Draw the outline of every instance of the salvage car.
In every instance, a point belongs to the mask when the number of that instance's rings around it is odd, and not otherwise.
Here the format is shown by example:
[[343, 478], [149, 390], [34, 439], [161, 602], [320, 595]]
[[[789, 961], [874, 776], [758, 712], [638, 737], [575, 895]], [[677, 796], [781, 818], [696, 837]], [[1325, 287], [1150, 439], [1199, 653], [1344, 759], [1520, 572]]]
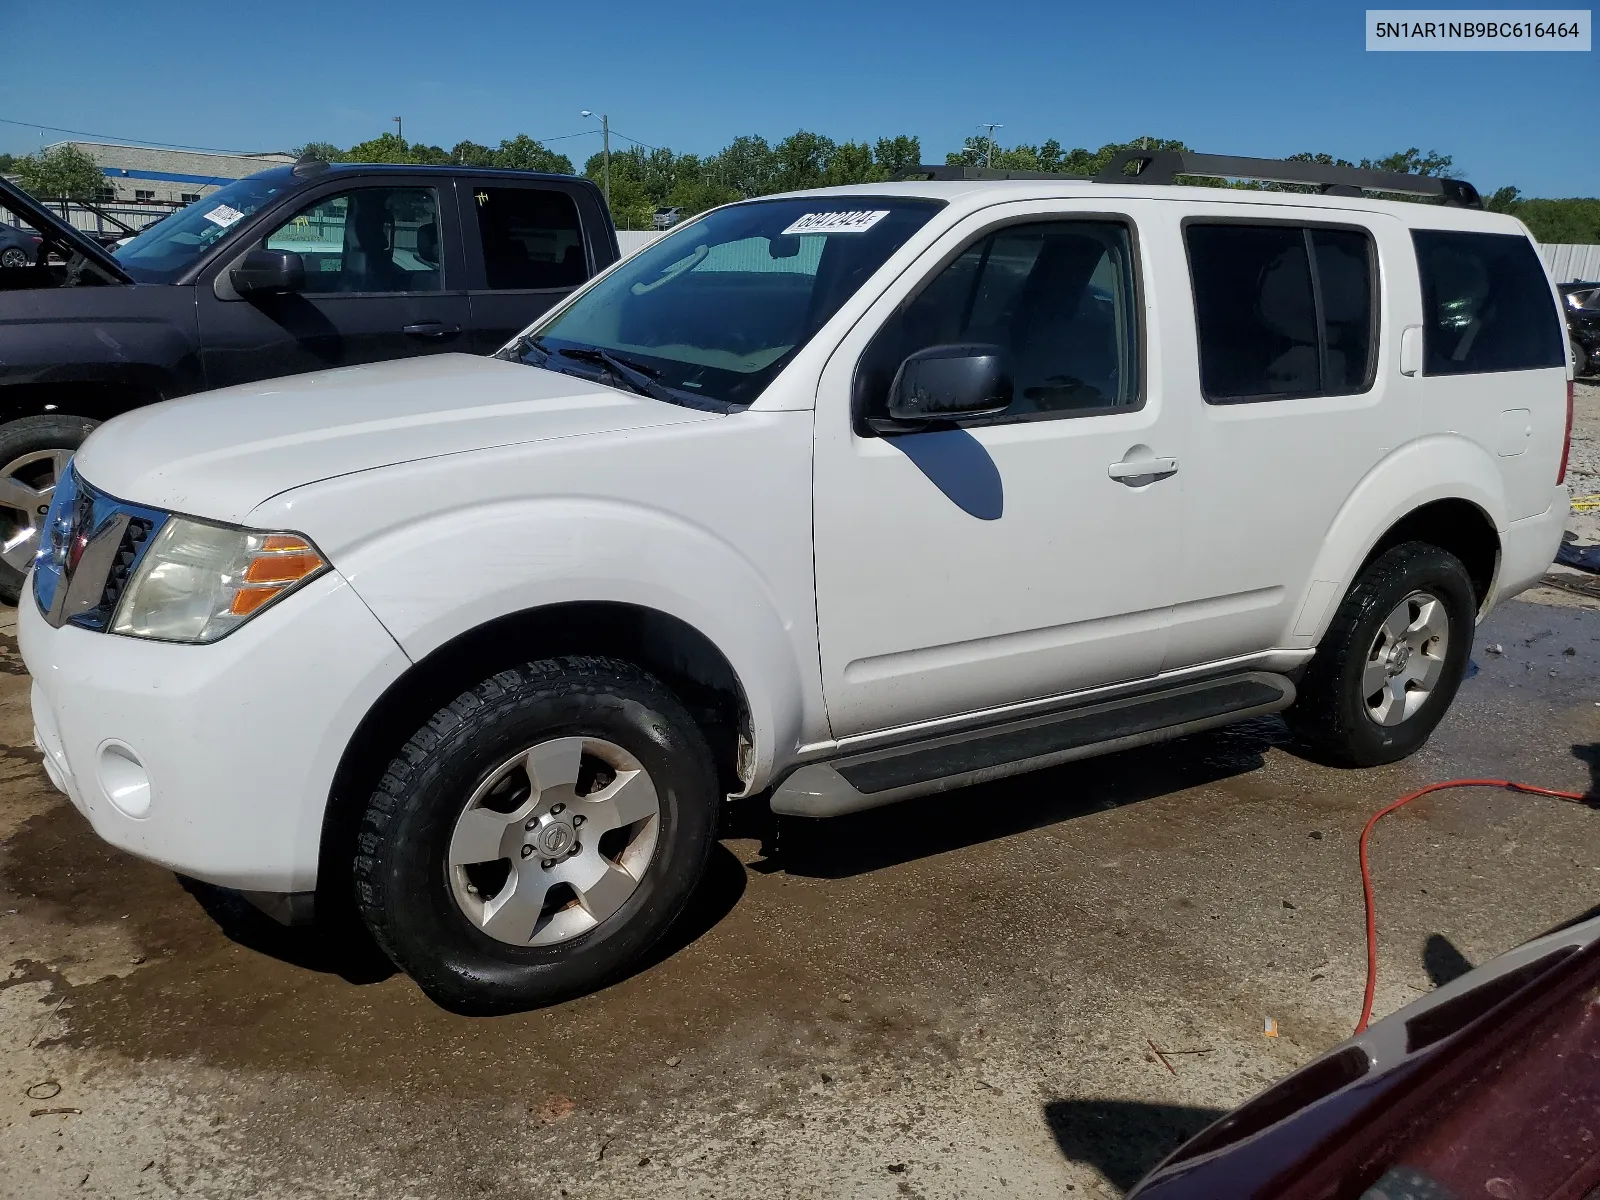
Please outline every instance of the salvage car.
[[1129, 1200], [1456, 1200], [1482, 1196], [1536, 1200], [1591, 1197], [1600, 1186], [1600, 1157], [1594, 1144], [1593, 1120], [1600, 1094], [1594, 1063], [1600, 1055], [1600, 1024], [1595, 1021], [1595, 998], [1600, 982], [1600, 918], [1591, 918], [1510, 951], [1399, 1010], [1252, 1099], [1180, 1147], [1129, 1194]]
[[[765, 796], [775, 812], [824, 818], [1281, 711], [1319, 755], [1355, 766], [1394, 762], [1422, 746], [1456, 694], [1480, 616], [1541, 578], [1564, 528], [1571, 383], [1556, 294], [1524, 225], [1481, 209], [1467, 184], [1389, 173], [1155, 151], [1127, 156], [1100, 180], [941, 178], [768, 197], [712, 210], [619, 264], [487, 358], [447, 355], [301, 375], [143, 408], [94, 431], [54, 496], [18, 629], [46, 771], [110, 843], [301, 920], [350, 890], [379, 944], [441, 1004], [497, 1012], [572, 996], [629, 970], [681, 912], [708, 862], [723, 797]], [[1327, 183], [1323, 195], [1176, 186], [1174, 176], [1211, 173]], [[1363, 190], [1415, 191], [1434, 205], [1368, 198]]]
[[484, 355], [618, 257], [616, 235], [598, 188], [580, 178], [491, 169], [351, 164], [304, 160], [237, 180], [109, 250], [9, 182], [0, 179], [0, 204], [43, 233], [54, 260], [0, 273], [0, 599], [15, 601], [62, 466], [97, 422], [143, 405], [215, 388], [331, 367], [463, 350]]
[[1584, 282], [1580, 281], [1561, 285], [1560, 289], [1564, 302], [1564, 309], [1575, 367], [1575, 374], [1580, 377], [1600, 370], [1600, 282]]

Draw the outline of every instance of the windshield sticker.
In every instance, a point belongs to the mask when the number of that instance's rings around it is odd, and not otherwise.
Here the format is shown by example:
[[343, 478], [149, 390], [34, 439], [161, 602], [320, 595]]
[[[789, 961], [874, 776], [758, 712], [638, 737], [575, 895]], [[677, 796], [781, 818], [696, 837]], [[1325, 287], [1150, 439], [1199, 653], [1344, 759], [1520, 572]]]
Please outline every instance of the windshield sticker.
[[243, 218], [244, 213], [226, 204], [220, 204], [204, 214], [204, 218], [225, 229]]
[[858, 233], [868, 230], [889, 214], [887, 210], [810, 213], [803, 215], [781, 231], [780, 236], [804, 234]]

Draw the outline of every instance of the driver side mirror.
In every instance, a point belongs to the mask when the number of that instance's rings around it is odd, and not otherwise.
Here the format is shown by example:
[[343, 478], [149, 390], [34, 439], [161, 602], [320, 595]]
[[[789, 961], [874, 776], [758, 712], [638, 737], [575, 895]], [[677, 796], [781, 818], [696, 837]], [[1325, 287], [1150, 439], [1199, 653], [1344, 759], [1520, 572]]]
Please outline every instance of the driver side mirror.
[[242, 296], [288, 293], [303, 291], [305, 284], [305, 272], [303, 260], [297, 252], [269, 249], [256, 249], [248, 252], [238, 266], [231, 271], [229, 277], [236, 292]]
[[915, 352], [902, 362], [890, 387], [887, 406], [888, 420], [869, 420], [868, 424], [881, 433], [910, 432], [936, 422], [998, 414], [1010, 406], [1014, 388], [1009, 352], [998, 344], [940, 344]]

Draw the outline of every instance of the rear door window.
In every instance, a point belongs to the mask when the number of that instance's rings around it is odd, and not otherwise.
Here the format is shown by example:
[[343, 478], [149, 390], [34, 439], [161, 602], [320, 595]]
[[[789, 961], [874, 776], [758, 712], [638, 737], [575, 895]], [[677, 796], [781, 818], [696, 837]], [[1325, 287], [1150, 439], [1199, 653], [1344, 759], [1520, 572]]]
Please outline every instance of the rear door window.
[[1202, 392], [1211, 404], [1359, 393], [1370, 387], [1374, 357], [1375, 307], [1371, 242], [1364, 230], [1282, 224], [1190, 223], [1185, 230], [1196, 310]]
[[1431, 376], [1514, 371], [1565, 366], [1566, 358], [1562, 328], [1542, 263], [1530, 242], [1520, 235], [1428, 230], [1413, 230], [1424, 304], [1424, 373]]
[[574, 287], [588, 278], [589, 272], [577, 207], [569, 194], [550, 188], [479, 186], [472, 188], [472, 201], [481, 241], [487, 287], [492, 290], [536, 290]]

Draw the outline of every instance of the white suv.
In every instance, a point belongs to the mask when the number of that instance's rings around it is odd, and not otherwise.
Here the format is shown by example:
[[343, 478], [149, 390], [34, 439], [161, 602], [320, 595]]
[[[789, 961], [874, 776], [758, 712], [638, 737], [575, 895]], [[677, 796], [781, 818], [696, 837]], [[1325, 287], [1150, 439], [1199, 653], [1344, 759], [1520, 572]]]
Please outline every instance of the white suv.
[[290, 377], [141, 409], [95, 431], [56, 493], [19, 623], [45, 768], [105, 840], [185, 874], [245, 892], [288, 919], [351, 893], [380, 945], [441, 1004], [481, 1012], [523, 1007], [589, 990], [635, 962], [683, 908], [708, 858], [722, 797], [767, 793], [776, 812], [824, 817], [1281, 710], [1316, 753], [1354, 765], [1393, 761], [1424, 743], [1462, 679], [1477, 617], [1539, 578], [1557, 546], [1568, 508], [1563, 479], [1571, 375], [1556, 294], [1522, 224], [1461, 205], [1471, 188], [1435, 190], [1455, 206], [1367, 198], [1359, 187], [1441, 189], [1440, 181], [1362, 177], [1325, 193], [1168, 186], [1119, 173], [1102, 181], [926, 181], [788, 195], [716, 209], [619, 264], [491, 359], [452, 355]]

